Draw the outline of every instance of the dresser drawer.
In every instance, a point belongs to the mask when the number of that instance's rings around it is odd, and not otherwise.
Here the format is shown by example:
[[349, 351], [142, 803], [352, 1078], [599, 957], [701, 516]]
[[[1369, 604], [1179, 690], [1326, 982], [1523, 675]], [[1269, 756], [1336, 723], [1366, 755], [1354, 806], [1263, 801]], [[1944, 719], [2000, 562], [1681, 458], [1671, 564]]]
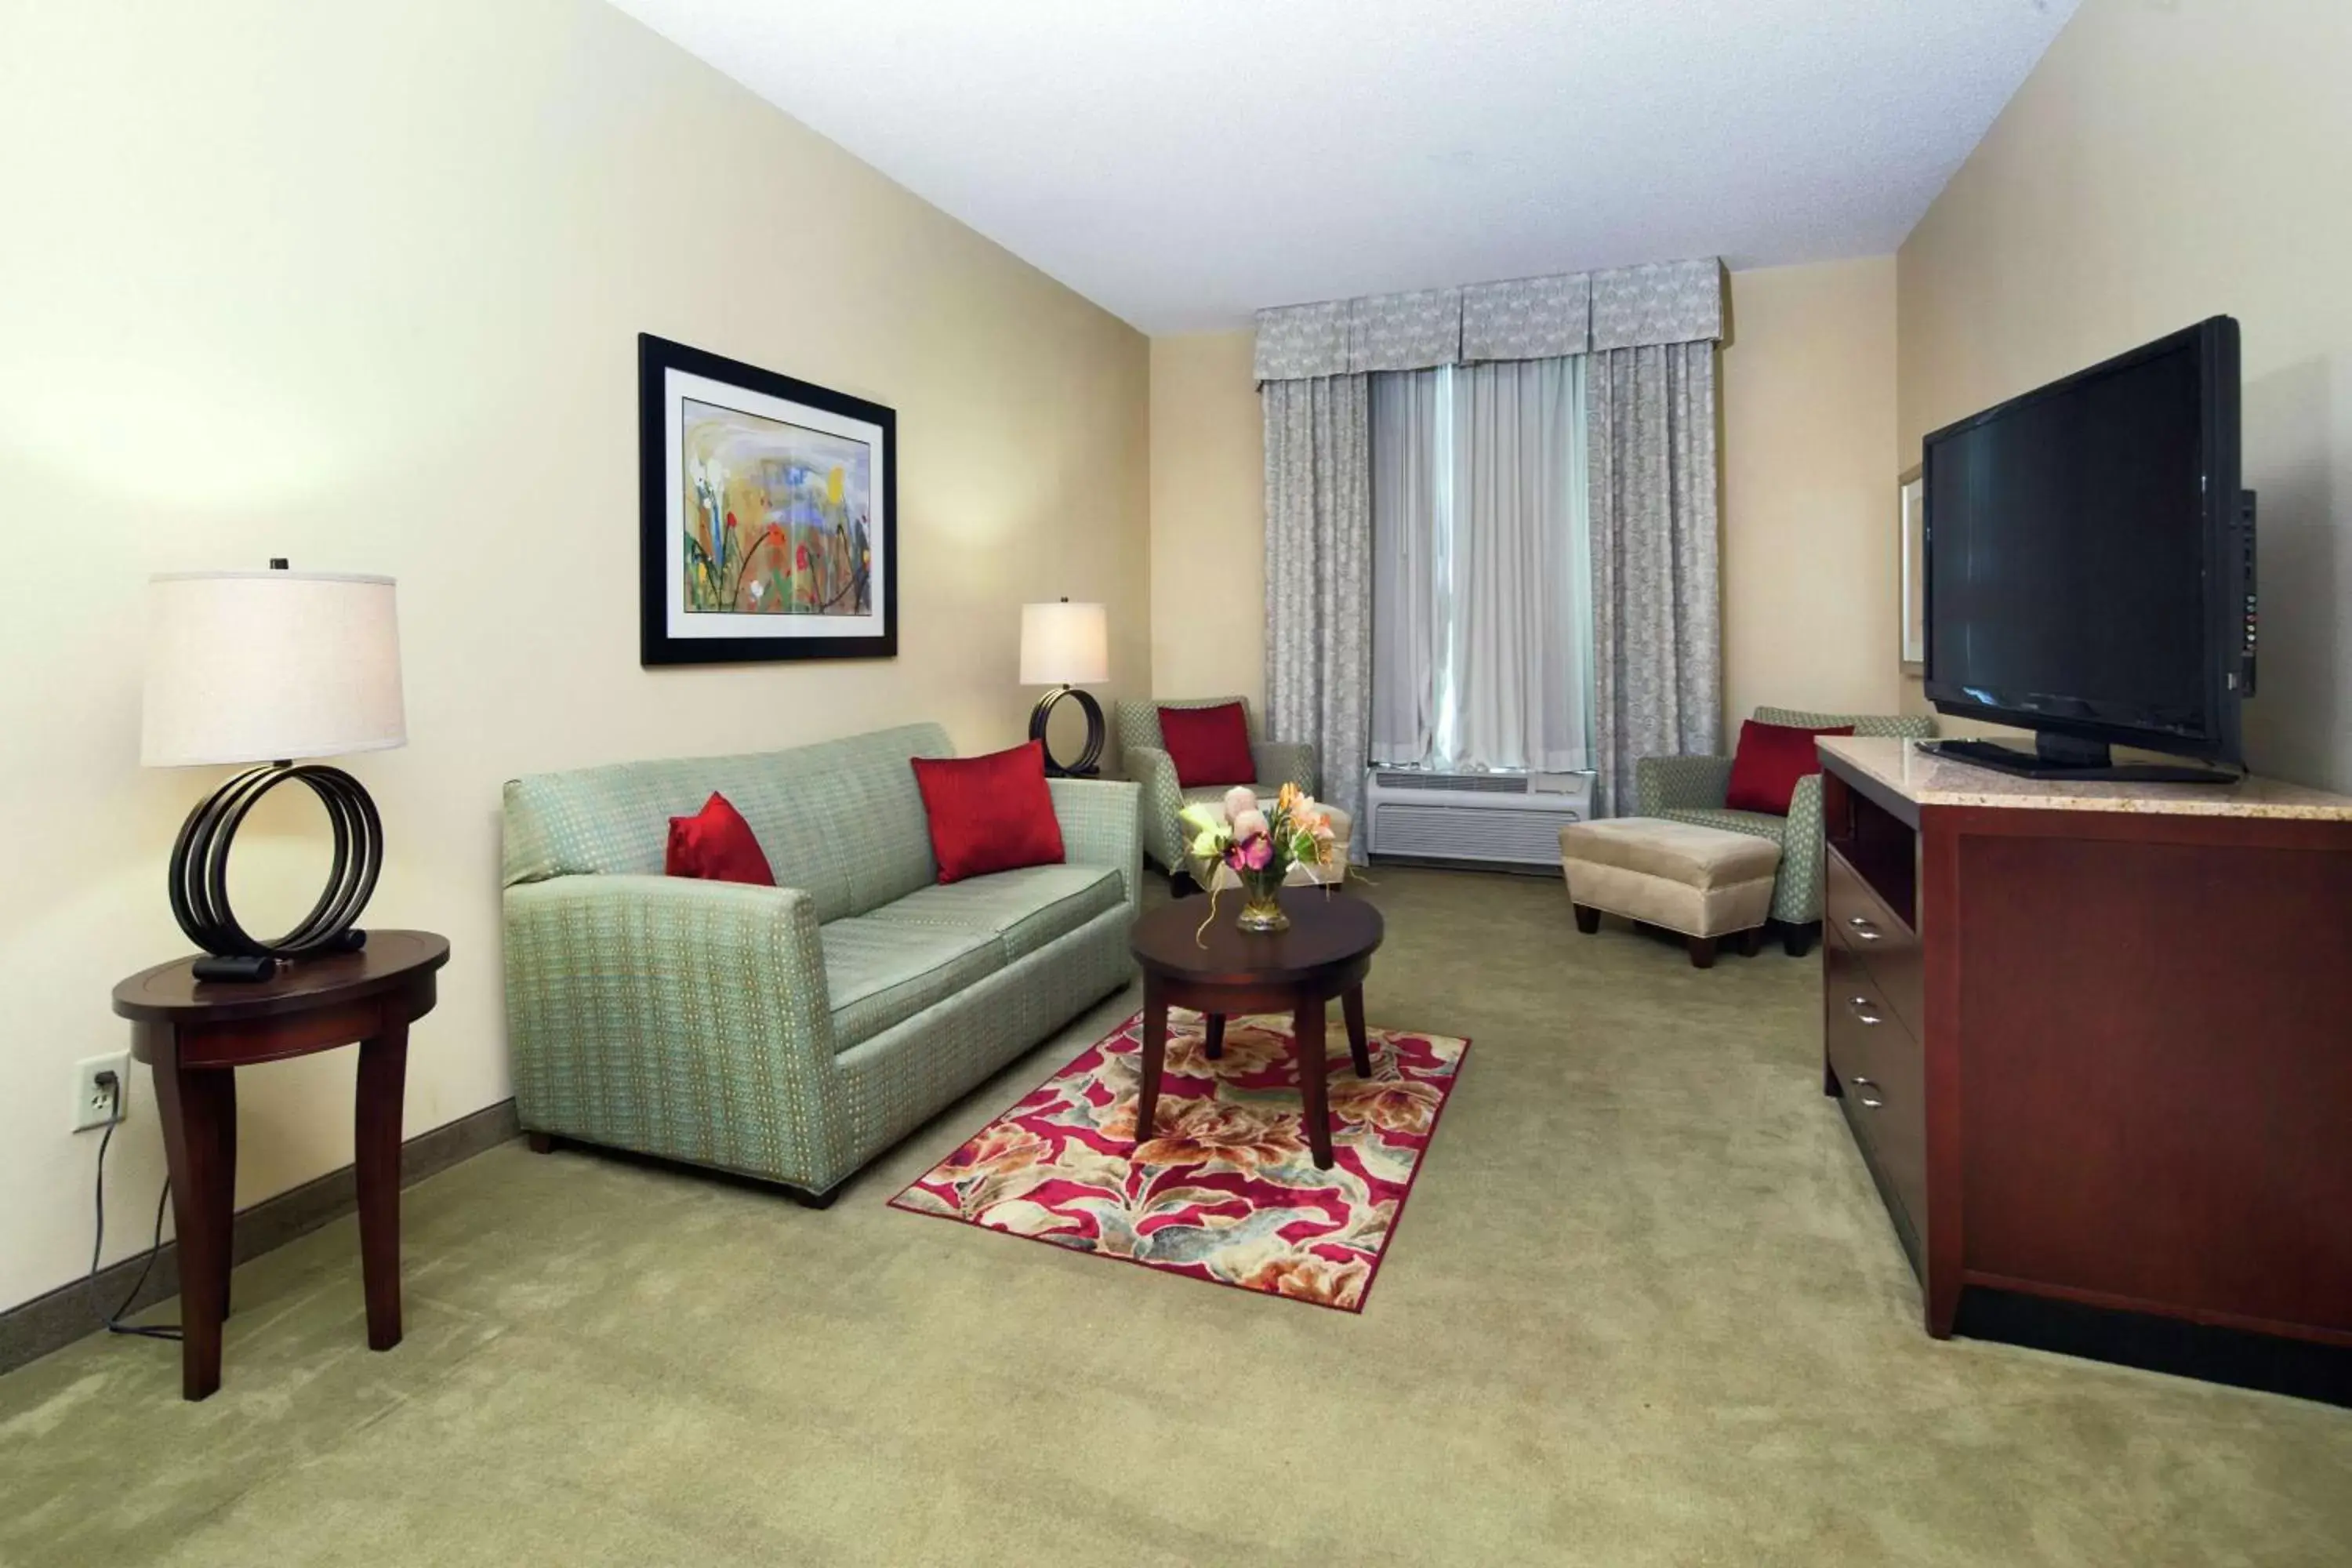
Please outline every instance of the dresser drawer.
[[1924, 1237], [1927, 1219], [1923, 1054], [1920, 1041], [1888, 1008], [1868, 969], [1856, 962], [1827, 963], [1826, 1013], [1832, 1065], [1843, 1056], [1857, 1065], [1854, 1077], [1839, 1074], [1882, 1179], [1894, 1189], [1916, 1234]]
[[1881, 1003], [1914, 1035], [1925, 1032], [1923, 961], [1920, 942], [1912, 925], [1886, 905], [1833, 848], [1825, 857], [1824, 928], [1829, 941], [1842, 945], [1867, 968]]

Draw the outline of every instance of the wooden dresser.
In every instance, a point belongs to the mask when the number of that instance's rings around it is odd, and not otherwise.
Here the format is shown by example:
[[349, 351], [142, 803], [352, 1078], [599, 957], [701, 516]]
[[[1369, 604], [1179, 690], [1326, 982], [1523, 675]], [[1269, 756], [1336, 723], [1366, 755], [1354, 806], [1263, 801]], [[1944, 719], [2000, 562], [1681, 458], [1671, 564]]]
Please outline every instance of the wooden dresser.
[[1937, 758], [1906, 741], [1825, 737], [1825, 1088], [1840, 1103], [1922, 1284], [1927, 1332], [1974, 1334], [2352, 1403], [2352, 799], [2255, 778], [2230, 787], [2034, 782]]

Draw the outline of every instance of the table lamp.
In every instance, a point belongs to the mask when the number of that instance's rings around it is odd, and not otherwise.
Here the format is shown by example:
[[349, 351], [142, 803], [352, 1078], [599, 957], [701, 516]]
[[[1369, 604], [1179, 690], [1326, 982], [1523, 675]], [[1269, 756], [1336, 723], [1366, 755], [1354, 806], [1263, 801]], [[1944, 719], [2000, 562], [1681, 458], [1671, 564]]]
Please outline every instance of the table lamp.
[[[1096, 773], [1105, 738], [1103, 713], [1095, 699], [1077, 685], [1108, 680], [1108, 632], [1104, 605], [1097, 603], [1072, 604], [1066, 598], [1058, 602], [1029, 604], [1023, 605], [1020, 668], [1021, 684], [1053, 686], [1033, 710], [1028, 735], [1043, 746], [1047, 773], [1055, 776], [1086, 777]], [[1052, 710], [1066, 697], [1075, 698], [1087, 719], [1087, 739], [1082, 754], [1066, 766], [1055, 758], [1045, 734]]]
[[[269, 979], [282, 961], [360, 949], [365, 937], [352, 926], [374, 889], [382, 863], [382, 826], [373, 803], [357, 779], [335, 768], [290, 761], [401, 746], [405, 740], [394, 580], [388, 577], [289, 571], [285, 560], [273, 560], [270, 570], [159, 574], [150, 582], [148, 659], [142, 705], [142, 763], [152, 767], [261, 763], [236, 775], [195, 807], [176, 838], [168, 872], [171, 906], [182, 930], [208, 956], [195, 962], [195, 976], [210, 982]], [[325, 807], [334, 834], [333, 865], [319, 901], [293, 929], [275, 940], [257, 940], [241, 928], [227, 900], [226, 872], [234, 834], [252, 808], [272, 787], [291, 778], [308, 785]]]

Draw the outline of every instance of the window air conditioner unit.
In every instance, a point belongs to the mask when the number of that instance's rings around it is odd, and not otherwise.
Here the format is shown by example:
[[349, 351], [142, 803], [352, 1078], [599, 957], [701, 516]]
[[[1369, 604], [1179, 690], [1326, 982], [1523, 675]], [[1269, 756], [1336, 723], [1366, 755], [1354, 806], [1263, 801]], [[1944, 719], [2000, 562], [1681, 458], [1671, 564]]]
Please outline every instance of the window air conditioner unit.
[[1594, 773], [1444, 773], [1413, 769], [1375, 768], [1367, 772], [1363, 852], [1370, 857], [1453, 860], [1553, 869], [1559, 866], [1559, 828], [1591, 816]]

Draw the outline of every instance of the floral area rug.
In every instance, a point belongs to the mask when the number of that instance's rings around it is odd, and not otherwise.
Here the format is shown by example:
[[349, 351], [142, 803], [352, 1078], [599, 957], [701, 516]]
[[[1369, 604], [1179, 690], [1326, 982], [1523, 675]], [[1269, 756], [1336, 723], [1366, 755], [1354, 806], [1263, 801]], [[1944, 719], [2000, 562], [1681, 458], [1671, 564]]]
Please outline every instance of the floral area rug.
[[1172, 1013], [1153, 1139], [1133, 1149], [1142, 1030], [1139, 1014], [1089, 1048], [892, 1200], [894, 1205], [1183, 1275], [1352, 1311], [1360, 1311], [1471, 1042], [1448, 1037], [1370, 1029], [1371, 1079], [1358, 1079], [1349, 1061], [1346, 1031], [1335, 1016], [1326, 1035], [1335, 1165], [1317, 1170], [1305, 1134], [1290, 1019], [1280, 1016], [1229, 1018], [1219, 1060], [1207, 1058], [1203, 1018], [1180, 1009]]

